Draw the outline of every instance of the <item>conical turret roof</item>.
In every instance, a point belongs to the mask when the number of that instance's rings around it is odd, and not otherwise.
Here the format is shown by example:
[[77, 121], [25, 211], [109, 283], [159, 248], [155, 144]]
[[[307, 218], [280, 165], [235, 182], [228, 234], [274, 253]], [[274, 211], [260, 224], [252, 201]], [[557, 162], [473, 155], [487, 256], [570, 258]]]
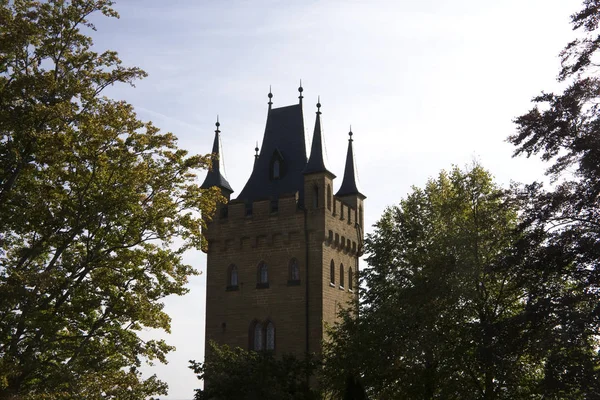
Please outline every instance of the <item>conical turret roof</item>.
[[220, 188], [233, 194], [233, 190], [229, 183], [221, 173], [220, 168], [220, 129], [219, 131], [220, 124], [217, 117], [215, 134], [213, 146], [212, 151], [212, 168], [208, 172], [204, 181], [201, 186], [201, 188], [206, 189], [215, 186]]
[[351, 195], [357, 195], [363, 198], [367, 198], [360, 191], [356, 181], [356, 174], [355, 163], [354, 163], [352, 131], [350, 129], [349, 135], [347, 155], [346, 160], [343, 180], [340, 188], [336, 194], [336, 196], [341, 197]]
[[321, 105], [318, 101], [317, 106], [316, 118], [310, 157], [304, 170], [304, 174], [325, 172], [330, 173], [334, 179], [335, 175], [327, 168], [325, 158], [324, 149], [321, 126], [321, 114], [320, 109]]

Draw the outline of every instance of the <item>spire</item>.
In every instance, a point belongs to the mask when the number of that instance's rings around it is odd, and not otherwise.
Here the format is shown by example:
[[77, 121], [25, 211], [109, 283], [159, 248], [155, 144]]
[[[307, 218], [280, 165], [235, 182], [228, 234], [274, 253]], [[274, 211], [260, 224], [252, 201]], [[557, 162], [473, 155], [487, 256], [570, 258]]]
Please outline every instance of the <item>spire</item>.
[[268, 104], [269, 110], [271, 110], [273, 102], [272, 104], [273, 93], [272, 95], [271, 85], [270, 84], [268, 96], [269, 100]]
[[223, 176], [220, 171], [220, 125], [218, 116], [215, 124], [216, 128], [212, 151], [212, 167], [208, 172], [201, 188], [206, 189], [216, 186], [229, 193], [224, 194], [231, 194], [233, 190], [226, 179]]
[[306, 174], [322, 172], [327, 172], [335, 177], [336, 176], [327, 169], [323, 149], [323, 142], [321, 128], [320, 96], [317, 104], [316, 119], [311, 150], [310, 157], [305, 168], [303, 173]]
[[350, 127], [349, 136], [348, 147], [343, 180], [340, 188], [336, 194], [336, 196], [343, 197], [343, 196], [356, 195], [362, 197], [363, 199], [366, 198], [360, 191], [356, 182], [356, 172], [354, 163], [352, 131]]
[[302, 82], [300, 78], [300, 85], [298, 89], [299, 95], [299, 104], [302, 105], [303, 101], [303, 91]]

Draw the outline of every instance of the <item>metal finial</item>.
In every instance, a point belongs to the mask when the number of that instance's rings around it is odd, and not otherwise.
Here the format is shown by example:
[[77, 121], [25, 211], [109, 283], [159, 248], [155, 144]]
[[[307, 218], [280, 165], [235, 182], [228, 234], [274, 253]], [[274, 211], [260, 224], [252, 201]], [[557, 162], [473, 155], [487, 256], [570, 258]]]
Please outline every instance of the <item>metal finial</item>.
[[349, 134], [348, 132], [349, 137], [349, 141], [353, 141], [352, 137], [353, 135], [352, 129], [350, 124]]
[[216, 128], [215, 132], [218, 133], [220, 132], [219, 128], [220, 126], [219, 117], [217, 114], [217, 119], [215, 124]]
[[302, 85], [302, 81], [300, 78], [300, 85], [298, 89], [299, 93], [299, 99], [300, 103], [302, 103], [303, 95], [302, 96], [303, 89]]
[[257, 156], [258, 156], [258, 152], [259, 150], [258, 146], [258, 142], [257, 140], [255, 149], [256, 155]]
[[318, 96], [318, 101], [316, 105], [317, 107], [317, 112], [318, 114], [322, 113], [320, 111], [321, 105], [320, 100], [320, 96]]
[[271, 84], [269, 87], [269, 91], [268, 96], [269, 100], [268, 104], [270, 108], [272, 104], [273, 104], [271, 99], [272, 99], [273, 96], [271, 88]]

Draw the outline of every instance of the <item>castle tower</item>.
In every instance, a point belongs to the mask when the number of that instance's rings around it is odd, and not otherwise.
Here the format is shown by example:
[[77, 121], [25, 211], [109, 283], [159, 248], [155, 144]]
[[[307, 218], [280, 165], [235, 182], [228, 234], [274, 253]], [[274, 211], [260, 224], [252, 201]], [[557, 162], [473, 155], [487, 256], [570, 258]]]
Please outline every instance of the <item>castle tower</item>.
[[[248, 349], [273, 351], [278, 354], [293, 353], [299, 356], [308, 353], [321, 354], [321, 344], [325, 336], [325, 325], [334, 323], [340, 308], [357, 299], [357, 268], [363, 240], [362, 215], [364, 196], [357, 188], [351, 138], [349, 144], [343, 182], [337, 195], [333, 195], [335, 176], [326, 165], [321, 126], [321, 103], [317, 108], [310, 158], [306, 156], [301, 88], [299, 104], [278, 108], [271, 107], [273, 94], [269, 92], [269, 106], [264, 136], [249, 179], [237, 198], [224, 205], [208, 225], [206, 236], [209, 244], [207, 254], [206, 340]], [[202, 186], [218, 186], [226, 193], [234, 192], [218, 170], [213, 167]], [[219, 154], [217, 125], [213, 153]]]

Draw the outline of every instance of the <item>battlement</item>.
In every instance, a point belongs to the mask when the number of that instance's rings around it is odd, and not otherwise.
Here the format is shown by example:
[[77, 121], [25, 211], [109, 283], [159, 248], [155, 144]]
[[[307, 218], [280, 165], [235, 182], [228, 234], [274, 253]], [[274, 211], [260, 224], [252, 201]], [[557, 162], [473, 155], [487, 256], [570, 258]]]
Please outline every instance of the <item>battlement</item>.
[[215, 223], [245, 220], [250, 219], [257, 220], [269, 218], [275, 216], [290, 216], [296, 214], [299, 209], [299, 193], [297, 193], [283, 195], [278, 199], [273, 200], [269, 199], [263, 199], [248, 203], [238, 200], [234, 200], [220, 206], [212, 220], [211, 223]]

